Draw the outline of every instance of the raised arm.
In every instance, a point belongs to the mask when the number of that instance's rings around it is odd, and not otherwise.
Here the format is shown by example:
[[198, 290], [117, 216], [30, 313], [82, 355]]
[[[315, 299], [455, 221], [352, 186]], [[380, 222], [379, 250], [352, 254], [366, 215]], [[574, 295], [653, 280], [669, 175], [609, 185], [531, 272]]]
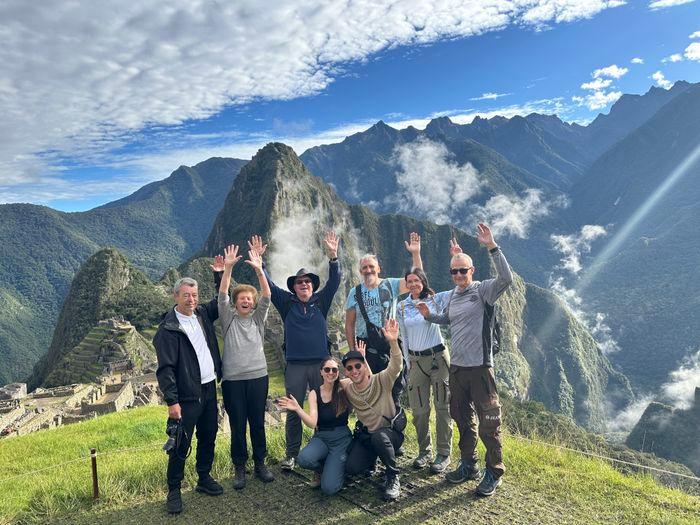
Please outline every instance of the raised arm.
[[391, 378], [393, 382], [399, 375], [403, 367], [403, 357], [401, 349], [398, 344], [399, 329], [398, 322], [394, 319], [387, 319], [384, 327], [382, 330], [384, 336], [390, 345], [390, 358], [387, 368], [379, 373], [379, 375], [385, 374]]
[[[421, 256], [421, 243], [420, 234], [411, 231], [409, 241], [405, 241], [405, 247], [408, 252], [411, 253], [412, 259], [412, 268], [418, 268], [423, 269], [423, 266]], [[404, 294], [409, 292], [408, 288], [404, 280], [402, 280], [399, 289], [399, 294]]]
[[479, 292], [484, 300], [490, 304], [494, 304], [498, 298], [508, 287], [512, 283], [513, 279], [512, 273], [505, 257], [498, 246], [495, 242], [491, 230], [484, 223], [479, 223], [477, 227], [477, 240], [489, 250], [495, 264], [497, 276], [495, 278], [482, 281], [479, 287]]
[[363, 340], [359, 339], [356, 339], [356, 345], [355, 349], [361, 354], [365, 360], [365, 363], [369, 371], [370, 375], [373, 373], [370, 365], [366, 358], [366, 344]]
[[271, 297], [271, 290], [267, 279], [265, 276], [263, 269], [263, 263], [261, 255], [253, 250], [248, 251], [249, 259], [244, 261], [253, 268], [258, 279], [261, 290], [261, 295], [265, 297]]
[[[283, 318], [286, 314], [286, 308], [289, 301], [289, 292], [278, 287], [271, 278], [263, 262], [262, 267], [263, 273], [271, 292], [271, 298], [272, 302], [279, 311]], [[267, 248], [267, 244], [264, 243], [262, 237], [254, 234], [248, 242], [249, 250], [258, 254], [261, 258]]]
[[341, 282], [341, 271], [337, 255], [340, 238], [336, 235], [334, 231], [329, 231], [325, 234], [323, 242], [324, 250], [329, 260], [329, 270], [328, 281], [319, 293], [320, 301], [320, 306], [325, 317], [328, 314], [335, 294]]
[[352, 350], [355, 349], [355, 334], [356, 316], [357, 316], [355, 308], [346, 310], [345, 327], [345, 331], [346, 339], [348, 343], [348, 350]]
[[210, 266], [214, 275], [214, 297], [207, 303], [203, 303], [207, 315], [212, 322], [216, 321], [219, 317], [218, 302], [218, 294], [224, 270], [224, 258], [220, 255], [216, 255], [213, 262]]
[[219, 293], [228, 294], [231, 281], [232, 270], [235, 265], [242, 257], [238, 254], [239, 247], [232, 244], [224, 248], [224, 256], [223, 261], [224, 263], [223, 274], [219, 288]]
[[315, 390], [310, 390], [308, 395], [309, 405], [309, 413], [307, 414], [299, 404], [292, 394], [290, 394], [286, 397], [282, 397], [277, 400], [278, 406], [289, 411], [295, 412], [299, 416], [306, 426], [315, 429], [317, 425], [318, 416], [317, 405], [317, 398]]
[[426, 321], [436, 324], [445, 325], [451, 324], [450, 323], [449, 317], [446, 311], [439, 313], [432, 313], [429, 308], [427, 304], [423, 302], [419, 302], [416, 306], [419, 311]]

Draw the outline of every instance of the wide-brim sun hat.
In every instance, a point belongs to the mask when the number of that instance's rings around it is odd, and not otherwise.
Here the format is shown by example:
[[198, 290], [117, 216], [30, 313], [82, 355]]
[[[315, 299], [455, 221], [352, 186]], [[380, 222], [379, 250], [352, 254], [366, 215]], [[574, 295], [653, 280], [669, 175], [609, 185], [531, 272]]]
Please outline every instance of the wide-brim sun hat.
[[296, 274], [288, 277], [287, 280], [287, 286], [289, 290], [293, 293], [295, 293], [294, 287], [294, 283], [296, 279], [303, 276], [307, 276], [311, 279], [313, 292], [317, 291], [320, 285], [320, 280], [319, 276], [309, 271], [305, 268], [300, 268]]

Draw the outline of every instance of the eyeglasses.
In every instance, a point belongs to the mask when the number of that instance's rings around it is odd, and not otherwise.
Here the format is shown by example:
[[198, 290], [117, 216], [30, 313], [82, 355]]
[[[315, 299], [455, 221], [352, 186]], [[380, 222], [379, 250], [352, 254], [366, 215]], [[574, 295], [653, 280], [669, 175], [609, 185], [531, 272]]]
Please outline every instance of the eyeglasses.
[[340, 370], [336, 367], [324, 367], [323, 370], [326, 373], [336, 373]]
[[347, 372], [352, 372], [353, 368], [357, 370], [360, 370], [362, 367], [362, 363], [356, 363], [353, 365], [347, 365], [345, 368]]
[[451, 275], [457, 275], [458, 273], [462, 275], [466, 275], [470, 269], [474, 268], [472, 267], [468, 267], [466, 268], [452, 268], [449, 270]]
[[303, 279], [295, 280], [294, 284], [297, 285], [307, 284], [311, 284], [312, 282], [312, 280], [307, 278], [308, 279]]

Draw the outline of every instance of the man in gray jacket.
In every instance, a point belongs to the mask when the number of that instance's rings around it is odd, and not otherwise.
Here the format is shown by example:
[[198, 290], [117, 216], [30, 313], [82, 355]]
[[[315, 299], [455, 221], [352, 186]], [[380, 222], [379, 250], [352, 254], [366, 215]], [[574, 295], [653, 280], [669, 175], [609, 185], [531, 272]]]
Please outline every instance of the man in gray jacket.
[[[439, 324], [449, 324], [451, 328], [451, 362], [449, 380], [451, 394], [450, 413], [457, 424], [460, 434], [459, 444], [461, 460], [457, 468], [446, 476], [448, 481], [458, 483], [471, 479], [482, 479], [476, 490], [477, 495], [491, 496], [500, 484], [505, 468], [502, 457], [502, 446], [500, 434], [501, 406], [496, 388], [493, 370], [494, 319], [494, 303], [512, 282], [512, 273], [488, 226], [480, 223], [477, 227], [477, 240], [489, 250], [495, 264], [498, 277], [479, 282], [472, 279], [475, 269], [471, 257], [463, 252], [455, 240], [451, 242], [451, 254], [450, 273], [456, 286], [448, 300], [448, 305], [441, 314], [431, 314], [424, 302], [417, 305], [422, 315], [429, 321]], [[477, 463], [478, 458], [476, 453], [477, 435], [486, 447], [486, 467], [482, 478]]]

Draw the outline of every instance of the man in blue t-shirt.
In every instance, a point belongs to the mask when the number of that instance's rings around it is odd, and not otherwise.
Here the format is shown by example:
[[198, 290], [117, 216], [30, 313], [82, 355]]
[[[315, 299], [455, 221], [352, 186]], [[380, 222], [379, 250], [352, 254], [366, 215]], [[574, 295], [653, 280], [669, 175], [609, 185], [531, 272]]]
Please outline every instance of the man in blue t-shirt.
[[[359, 295], [370, 323], [380, 330], [388, 318], [395, 318], [397, 301], [399, 296], [408, 292], [404, 278], [380, 278], [381, 267], [376, 256], [372, 254], [366, 254], [360, 260], [359, 266], [362, 282], [359, 286]], [[373, 373], [377, 373], [386, 368], [388, 361], [388, 350], [373, 348], [363, 313], [357, 299], [358, 295], [358, 288], [354, 287], [350, 290], [346, 303], [346, 316], [345, 329], [349, 350], [354, 350], [358, 338], [363, 340], [367, 347], [367, 361]], [[412, 267], [422, 268], [422, 262], [420, 252], [420, 236], [412, 231], [409, 242], [405, 242], [405, 247], [412, 257]]]

